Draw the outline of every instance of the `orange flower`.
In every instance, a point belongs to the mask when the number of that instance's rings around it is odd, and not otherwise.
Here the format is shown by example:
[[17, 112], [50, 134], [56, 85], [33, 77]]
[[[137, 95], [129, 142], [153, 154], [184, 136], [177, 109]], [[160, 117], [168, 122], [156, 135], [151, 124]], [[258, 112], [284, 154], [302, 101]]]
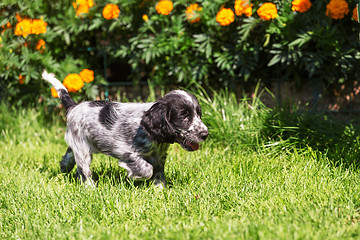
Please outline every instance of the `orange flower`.
[[200, 19], [199, 12], [202, 11], [202, 7], [199, 7], [198, 4], [194, 3], [196, 4], [192, 4], [188, 7], [187, 8], [185, 12], [187, 18], [190, 23], [195, 23], [200, 21]]
[[40, 19], [34, 19], [33, 21], [32, 19], [31, 28], [31, 34], [35, 34], [38, 35], [42, 33], [46, 33], [46, 29], [47, 23]]
[[16, 24], [15, 31], [15, 35], [20, 36], [22, 35], [25, 39], [29, 34], [34, 34], [38, 35], [42, 33], [46, 33], [46, 29], [47, 23], [40, 19], [33, 19], [35, 20], [27, 19], [21, 19], [21, 17], [17, 15], [17, 18], [19, 22]]
[[262, 4], [257, 11], [257, 13], [262, 20], [268, 21], [277, 17], [278, 16], [277, 11], [276, 5], [272, 3], [268, 2]]
[[19, 84], [22, 84], [20, 85], [24, 84], [24, 81], [25, 77], [21, 75], [20, 74], [18, 80]]
[[170, 13], [173, 9], [173, 2], [169, 0], [160, 0], [156, 5], [156, 11], [160, 14], [165, 15], [169, 15]]
[[327, 4], [327, 8], [326, 15], [334, 19], [341, 19], [345, 17], [349, 12], [348, 3], [344, 0], [329, 0], [331, 1]]
[[356, 6], [353, 10], [353, 14], [352, 17], [355, 21], [358, 21], [358, 14]]
[[233, 21], [234, 23], [234, 18], [235, 16], [233, 11], [229, 8], [223, 8], [217, 13], [216, 20], [219, 24], [220, 23], [221, 26], [225, 26], [230, 25]]
[[22, 20], [21, 16], [17, 13], [16, 12], [16, 17], [18, 22], [21, 22]]
[[251, 3], [250, 5], [248, 0], [236, 0], [234, 5], [235, 13], [236, 15], [240, 16], [244, 14], [245, 16], [250, 17], [252, 14], [252, 5]]
[[75, 10], [76, 8], [76, 15], [79, 16], [82, 14], [87, 13], [88, 13], [90, 8], [94, 6], [94, 4], [92, 0], [75, 0], [77, 1], [72, 3], [72, 4]]
[[65, 78], [63, 82], [63, 85], [67, 88], [69, 92], [76, 92], [81, 89], [84, 85], [84, 83], [82, 79], [79, 74], [68, 74]]
[[310, 1], [308, 0], [293, 0], [292, 3], [292, 10], [295, 11], [302, 12], [300, 13], [308, 11], [311, 7], [312, 5]]
[[57, 92], [53, 86], [51, 89], [51, 93], [54, 98], [58, 98], [59, 97]]
[[142, 19], [146, 22], [148, 22], [148, 18], [149, 19], [147, 15], [145, 13], [142, 17]]
[[30, 33], [31, 35], [31, 20], [27, 19], [24, 19], [16, 24], [15, 29], [15, 34], [16, 36], [20, 36], [22, 35], [25, 39]]
[[114, 4], [107, 4], [104, 8], [102, 12], [103, 17], [108, 20], [115, 19], [119, 17], [120, 10], [118, 6]]
[[42, 39], [40, 39], [37, 44], [35, 48], [35, 49], [41, 51], [39, 52], [43, 52], [45, 49], [45, 41]]
[[83, 81], [84, 82], [89, 83], [93, 81], [94, 79], [94, 73], [93, 71], [88, 69], [85, 69], [81, 71], [80, 74], [79, 74]]
[[6, 30], [11, 28], [11, 23], [9, 22], [7, 22], [7, 24], [1, 26], [2, 28], [1, 34], [2, 33], [6, 31]]

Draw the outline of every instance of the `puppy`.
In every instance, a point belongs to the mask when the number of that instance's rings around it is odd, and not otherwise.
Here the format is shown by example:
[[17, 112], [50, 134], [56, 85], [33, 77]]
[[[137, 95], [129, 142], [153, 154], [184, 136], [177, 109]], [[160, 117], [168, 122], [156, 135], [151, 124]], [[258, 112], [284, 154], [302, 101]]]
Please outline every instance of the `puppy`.
[[164, 168], [168, 149], [170, 144], [177, 143], [184, 149], [188, 151], [195, 151], [199, 149], [199, 143], [205, 140], [209, 134], [206, 126], [201, 119], [201, 108], [195, 96], [182, 90], [175, 90], [170, 92], [163, 97], [152, 103], [123, 103], [107, 101], [89, 101], [76, 104], [70, 96], [67, 90], [52, 73], [47, 73], [45, 69], [42, 75], [43, 79], [52, 84], [58, 93], [59, 97], [67, 111], [67, 130], [64, 138], [69, 146], [60, 164], [62, 172], [70, 172], [77, 163], [77, 177], [87, 185], [94, 185], [90, 168], [93, 153], [102, 153], [117, 158], [120, 166], [126, 170], [130, 178], [143, 180], [152, 179], [157, 186], [166, 187]]

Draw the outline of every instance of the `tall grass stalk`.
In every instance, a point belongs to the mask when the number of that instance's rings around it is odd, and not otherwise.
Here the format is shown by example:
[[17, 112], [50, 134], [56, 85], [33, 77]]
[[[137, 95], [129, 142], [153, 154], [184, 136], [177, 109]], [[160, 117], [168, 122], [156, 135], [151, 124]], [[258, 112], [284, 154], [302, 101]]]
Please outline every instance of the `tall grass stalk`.
[[264, 93], [259, 91], [259, 84], [254, 92], [254, 98], [243, 98], [239, 100], [233, 92], [229, 92], [227, 89], [218, 91], [211, 91], [211, 97], [206, 91], [200, 87], [197, 96], [203, 108], [203, 118], [209, 128], [210, 136], [213, 140], [221, 144], [227, 145], [242, 144], [240, 145], [255, 146], [259, 144], [259, 130], [260, 130], [264, 120], [270, 110], [260, 100], [260, 96]]

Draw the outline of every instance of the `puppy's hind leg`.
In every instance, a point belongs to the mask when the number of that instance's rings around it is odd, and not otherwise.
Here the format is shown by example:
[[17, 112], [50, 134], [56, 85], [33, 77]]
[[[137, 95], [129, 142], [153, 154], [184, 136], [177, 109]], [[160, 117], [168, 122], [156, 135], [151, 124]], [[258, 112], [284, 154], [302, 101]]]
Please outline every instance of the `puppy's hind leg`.
[[76, 163], [75, 160], [74, 154], [71, 148], [69, 147], [68, 146], [67, 150], [60, 163], [61, 172], [65, 173], [69, 173], [74, 167]]
[[95, 185], [92, 179], [92, 173], [90, 169], [90, 167], [92, 159], [92, 153], [90, 148], [86, 141], [85, 142], [82, 138], [80, 141], [72, 142], [68, 141], [71, 143], [69, 145], [73, 153], [74, 158], [77, 165], [77, 178], [86, 185], [91, 186], [95, 186]]
[[75, 162], [76, 160], [77, 168], [77, 175], [78, 179], [86, 185], [86, 186], [90, 186], [95, 187], [95, 184], [92, 179], [92, 173], [90, 169], [90, 165], [92, 160], [92, 154], [88, 151], [78, 151], [74, 150]]

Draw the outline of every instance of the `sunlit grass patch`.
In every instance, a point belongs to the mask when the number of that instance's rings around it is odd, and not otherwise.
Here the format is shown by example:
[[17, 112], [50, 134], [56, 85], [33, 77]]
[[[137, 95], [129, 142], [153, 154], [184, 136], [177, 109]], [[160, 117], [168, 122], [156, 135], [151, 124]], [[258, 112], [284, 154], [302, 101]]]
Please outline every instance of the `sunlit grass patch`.
[[[69, 174], [60, 173], [59, 162], [67, 147], [63, 139], [65, 125], [43, 121], [41, 114], [33, 110], [10, 111], [2, 105], [0, 151], [0, 237], [14, 239], [90, 239], [283, 239], [357, 239], [360, 234], [359, 225], [360, 187], [357, 152], [357, 127], [333, 119], [329, 120], [317, 115], [308, 116], [302, 112], [275, 113], [255, 100], [238, 100], [232, 93], [224, 92], [213, 96], [213, 100], [204, 95], [199, 95], [205, 122], [209, 127], [210, 135], [198, 151], [190, 153], [175, 144], [170, 149], [165, 170], [169, 187], [161, 192], [150, 183], [140, 183], [127, 180], [125, 171], [117, 165], [117, 160], [103, 155], [95, 155], [91, 166], [97, 185], [96, 189], [86, 188], [75, 180], [75, 169]], [[329, 142], [325, 136], [333, 136]]]

